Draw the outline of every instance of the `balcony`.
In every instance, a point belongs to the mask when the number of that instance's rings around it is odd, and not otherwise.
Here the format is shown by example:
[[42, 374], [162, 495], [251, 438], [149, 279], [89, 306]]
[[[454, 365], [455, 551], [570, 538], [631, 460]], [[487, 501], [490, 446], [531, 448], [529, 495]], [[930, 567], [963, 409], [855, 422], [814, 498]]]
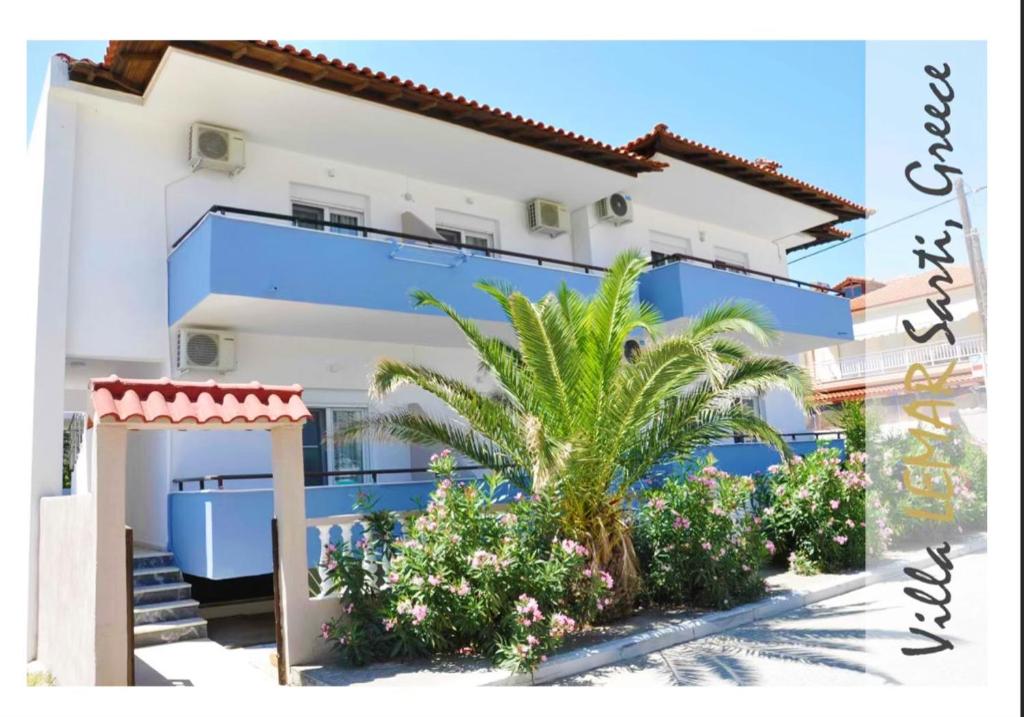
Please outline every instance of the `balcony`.
[[[451, 244], [439, 240], [368, 228], [336, 227], [346, 233], [295, 227], [290, 216], [213, 207], [175, 244], [168, 259], [168, 322], [218, 326], [261, 332], [372, 340], [392, 340], [399, 335], [416, 344], [457, 339], [452, 326], [432, 309], [415, 309], [409, 292], [414, 288], [429, 291], [470, 319], [504, 323], [505, 317], [498, 305], [473, 287], [478, 280], [508, 283], [536, 301], [563, 283], [587, 295], [597, 289], [601, 268], [513, 252]], [[386, 327], [381, 327], [382, 312], [389, 312]]]
[[818, 384], [852, 380], [873, 378], [904, 373], [913, 363], [927, 366], [946, 364], [954, 360], [965, 366], [984, 361], [986, 351], [984, 337], [979, 334], [958, 340], [955, 345], [933, 344], [894, 349], [816, 363], [813, 368], [815, 380]]
[[[563, 283], [587, 295], [597, 289], [603, 267], [503, 250], [474, 247], [398, 232], [322, 222], [324, 230], [296, 227], [291, 216], [214, 206], [175, 243], [168, 260], [168, 323], [231, 327], [242, 331], [385, 341], [401, 335], [413, 343], [459, 344], [456, 331], [433, 310], [415, 309], [409, 293], [414, 288], [431, 292], [469, 318], [504, 326], [505, 318], [499, 307], [473, 287], [479, 279], [510, 284], [535, 301]], [[783, 337], [775, 352], [789, 354], [852, 338], [848, 301], [826, 288], [775, 275], [679, 254], [649, 269], [641, 279], [638, 297], [653, 304], [667, 322], [684, 321], [712, 304], [729, 299], [753, 301], [768, 309]], [[380, 312], [388, 312], [387, 325], [382, 325]]]
[[[175, 487], [168, 496], [169, 549], [173, 551], [179, 566], [186, 574], [217, 580], [265, 574], [272, 570], [270, 523], [273, 513], [273, 496], [269, 474], [239, 474], [182, 478], [173, 480]], [[424, 467], [357, 471], [337, 471], [322, 475], [332, 484], [306, 488], [307, 544], [308, 567], [314, 567], [319, 559], [321, 540], [315, 527], [323, 517], [358, 513], [357, 501], [361, 493], [373, 499], [377, 510], [405, 511], [423, 506], [436, 484]], [[718, 468], [734, 474], [747, 475], [764, 471], [780, 457], [773, 447], [748, 439], [739, 439], [735, 442], [713, 445], [700, 450], [697, 455], [713, 452]], [[842, 450], [843, 442], [840, 433], [830, 432], [787, 434], [783, 436], [794, 453], [804, 455], [816, 449], [821, 442]], [[460, 480], [481, 481], [484, 471], [475, 466], [464, 466], [460, 471]], [[678, 465], [668, 463], [651, 473], [653, 478], [678, 472]]]
[[847, 299], [828, 288], [723, 263], [678, 255], [648, 271], [641, 279], [639, 293], [641, 299], [653, 304], [668, 322], [698, 315], [704, 308], [728, 299], [751, 301], [761, 305], [771, 316], [781, 335], [781, 343], [773, 352], [783, 354], [797, 353], [830, 344], [851, 340], [853, 336], [851, 315]]

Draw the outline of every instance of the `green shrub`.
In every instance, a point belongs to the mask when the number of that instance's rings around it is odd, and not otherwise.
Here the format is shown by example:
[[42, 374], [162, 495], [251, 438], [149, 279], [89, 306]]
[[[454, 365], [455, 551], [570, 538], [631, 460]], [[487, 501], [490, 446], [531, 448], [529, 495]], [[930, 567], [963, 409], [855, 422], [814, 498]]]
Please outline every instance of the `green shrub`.
[[662, 486], [645, 492], [637, 514], [634, 535], [643, 578], [641, 598], [648, 603], [669, 606], [685, 605], [712, 607], [725, 607], [760, 597], [765, 589], [758, 571], [774, 546], [766, 541], [758, 525], [760, 520], [747, 509], [755, 488], [754, 479], [729, 475], [707, 464], [691, 477], [667, 480]]
[[[949, 475], [953, 485], [953, 504], [954, 518], [952, 524], [907, 516], [906, 511], [912, 508], [941, 511], [939, 501], [928, 503], [910, 493], [903, 485], [903, 474], [907, 458], [923, 453], [921, 443], [906, 432], [886, 434], [872, 441], [868, 469], [872, 482], [869, 526], [873, 541], [881, 541], [887, 535], [888, 542], [900, 545], [949, 538], [951, 525], [957, 534], [985, 528], [987, 516], [987, 455], [984, 448], [974, 442], [966, 431], [958, 428], [951, 432], [947, 441], [935, 441], [931, 444], [934, 449], [932, 460], [951, 465]], [[880, 532], [883, 538], [873, 537]]]
[[865, 490], [867, 479], [864, 470], [865, 453], [852, 453], [844, 464], [837, 449], [823, 447], [803, 457], [798, 456], [769, 469], [769, 484], [772, 496], [771, 504], [762, 510], [763, 526], [767, 536], [776, 545], [779, 556], [787, 556], [791, 568], [802, 573], [823, 571], [832, 572], [851, 568], [862, 569], [865, 562]]
[[[487, 486], [453, 483], [444, 453], [433, 465], [441, 477], [425, 511], [408, 519], [403, 538], [392, 545], [397, 554], [389, 560], [378, 559], [384, 547], [366, 541], [351, 555], [343, 546], [331, 546], [325, 557], [328, 578], [341, 595], [343, 615], [322, 627], [323, 638], [334, 643], [347, 663], [360, 664], [388, 657], [411, 657], [442, 654], [479, 654], [513, 670], [531, 670], [570, 633], [595, 619], [608, 604], [613, 582], [610, 576], [591, 567], [589, 553], [583, 546], [556, 533], [557, 517], [549, 500], [537, 496], [514, 500], [506, 506], [497, 505], [498, 494], [507, 487], [492, 479]], [[366, 560], [367, 550], [374, 552], [373, 560]]]

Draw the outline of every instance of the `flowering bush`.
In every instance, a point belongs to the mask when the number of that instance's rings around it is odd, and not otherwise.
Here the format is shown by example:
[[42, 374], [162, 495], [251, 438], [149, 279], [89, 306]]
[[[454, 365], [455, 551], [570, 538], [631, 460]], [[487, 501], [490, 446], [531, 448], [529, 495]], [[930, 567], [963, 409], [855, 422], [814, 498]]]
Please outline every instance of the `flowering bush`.
[[[903, 486], [903, 473], [906, 466], [906, 459], [924, 452], [922, 445], [908, 433], [885, 435], [872, 441], [868, 469], [872, 482], [869, 513], [872, 543], [909, 543], [948, 537], [949, 524], [910, 517], [905, 511], [912, 508], [940, 511], [941, 507], [935, 502], [929, 504], [914, 496]], [[953, 489], [954, 526], [961, 533], [985, 528], [987, 513], [987, 455], [984, 448], [974, 443], [964, 429], [958, 429], [951, 432], [947, 441], [936, 440], [931, 443], [933, 450], [932, 461], [950, 465], [949, 475]]]
[[610, 576], [592, 568], [586, 547], [556, 534], [557, 517], [549, 501], [536, 495], [526, 500], [519, 496], [500, 511], [496, 498], [504, 486], [493, 480], [486, 486], [452, 481], [446, 454], [433, 460], [432, 469], [441, 477], [425, 511], [407, 520], [403, 538], [394, 544], [397, 553], [380, 572], [359, 556], [348, 556], [340, 548], [327, 557], [329, 577], [341, 587], [343, 616], [324, 626], [323, 637], [336, 643], [344, 658], [356, 664], [385, 657], [409, 657], [433, 654], [479, 654], [514, 670], [531, 670], [570, 633], [593, 620], [609, 603], [613, 582]]
[[653, 604], [722, 607], [757, 598], [764, 593], [764, 585], [758, 571], [774, 546], [764, 538], [759, 526], [760, 520], [747, 509], [755, 488], [754, 479], [729, 475], [707, 464], [694, 475], [682, 480], [670, 480], [658, 488], [646, 491], [638, 511], [634, 532], [638, 556], [644, 578], [642, 598]]
[[835, 448], [820, 448], [805, 457], [796, 456], [787, 462], [770, 467], [768, 482], [772, 496], [770, 504], [762, 510], [763, 526], [768, 537], [774, 544], [780, 556], [787, 556], [792, 570], [803, 573], [864, 567], [866, 545], [865, 532], [865, 488], [870, 482], [864, 471], [865, 453], [852, 453], [844, 464]]

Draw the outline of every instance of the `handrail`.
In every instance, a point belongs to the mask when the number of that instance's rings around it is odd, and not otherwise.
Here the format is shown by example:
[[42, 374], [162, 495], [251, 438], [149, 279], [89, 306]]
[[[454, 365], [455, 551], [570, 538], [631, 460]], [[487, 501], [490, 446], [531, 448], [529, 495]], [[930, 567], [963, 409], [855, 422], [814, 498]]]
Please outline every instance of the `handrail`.
[[930, 346], [908, 346], [827, 360], [815, 363], [814, 369], [817, 380], [826, 382], [864, 376], [880, 375], [900, 370], [913, 363], [931, 364], [945, 362], [954, 359], [960, 360], [984, 355], [986, 351], [984, 337], [980, 335], [974, 335], [959, 339], [955, 345], [941, 344]]
[[697, 263], [708, 265], [714, 269], [749, 275], [757, 276], [769, 279], [774, 283], [782, 282], [824, 293], [832, 293], [843, 297], [842, 291], [834, 289], [824, 284], [816, 284], [753, 269], [716, 259], [708, 259], [680, 253], [674, 253], [648, 262], [652, 268], [666, 265], [670, 263], [681, 261]]
[[582, 270], [586, 273], [607, 271], [607, 268], [568, 260], [540, 256], [516, 251], [491, 248], [484, 249], [478, 246], [431, 237], [359, 225], [354, 225], [269, 212], [219, 205], [213, 205], [182, 235], [171, 246], [172, 251], [188, 237], [208, 214], [212, 214], [248, 216], [289, 222], [293, 224], [297, 221], [322, 227], [338, 228], [354, 233], [371, 234], [412, 241], [449, 248], [456, 248], [469, 250], [477, 254], [504, 256], [528, 260], [542, 266], [546, 263]]
[[[790, 442], [794, 442], [811, 439], [816, 440], [841, 440], [845, 438], [845, 431], [839, 430], [826, 430], [824, 431], [811, 431], [784, 433], [779, 434], [783, 439]], [[762, 443], [755, 437], [744, 435], [737, 435], [732, 439], [734, 443], [742, 444], [749, 443]]]
[[[370, 234], [450, 248], [468, 250], [473, 254], [487, 256], [509, 257], [527, 260], [541, 266], [548, 264], [580, 270], [587, 274], [608, 272], [607, 267], [495, 248], [483, 248], [473, 245], [403, 232], [358, 225], [346, 224], [320, 219], [313, 219], [291, 215], [219, 205], [213, 205], [196, 220], [171, 246], [172, 251], [188, 238], [209, 214], [236, 215], [284, 221], [293, 224], [298, 221], [324, 228], [336, 228], [365, 236]], [[708, 259], [680, 253], [675, 253], [656, 260], [652, 259], [647, 263], [651, 269], [678, 261], [707, 265], [716, 270], [723, 270], [768, 279], [775, 283], [783, 283], [823, 293], [831, 293], [842, 297], [842, 292], [825, 285], [821, 285], [744, 267], [715, 259]]]
[[[371, 483], [376, 484], [380, 475], [412, 474], [429, 472], [429, 467], [415, 468], [358, 469], [312, 472], [306, 472], [304, 477], [344, 477], [371, 476]], [[274, 478], [272, 473], [244, 473], [240, 474], [216, 474], [172, 479], [171, 483], [177, 485], [179, 491], [183, 491], [186, 483], [199, 483], [199, 490], [204, 490], [207, 482], [216, 483], [218, 489], [223, 489], [225, 482], [244, 480], [257, 480]], [[484, 469], [479, 465], [456, 466], [455, 471], [467, 471]]]
[[[171, 483], [177, 486], [179, 492], [184, 491], [186, 483], [199, 483], [199, 490], [205, 490], [206, 483], [215, 483], [218, 489], [223, 489], [225, 482], [244, 480], [261, 480], [274, 478], [272, 473], [244, 473], [240, 474], [214, 474], [172, 479]], [[413, 468], [356, 469], [315, 472], [305, 472], [306, 477], [342, 477], [371, 476], [371, 484], [378, 484], [378, 477], [382, 475], [391, 475], [425, 473], [429, 472], [429, 467]], [[815, 440], [839, 440], [845, 436], [844, 431], [834, 430], [832, 431], [812, 431], [785, 433], [779, 434], [783, 439], [794, 442], [811, 438]], [[732, 438], [735, 443], [759, 443], [757, 439], [751, 436], [739, 435]], [[455, 466], [455, 472], [483, 470], [485, 466], [475, 465]], [[458, 480], [472, 480], [471, 476]]]

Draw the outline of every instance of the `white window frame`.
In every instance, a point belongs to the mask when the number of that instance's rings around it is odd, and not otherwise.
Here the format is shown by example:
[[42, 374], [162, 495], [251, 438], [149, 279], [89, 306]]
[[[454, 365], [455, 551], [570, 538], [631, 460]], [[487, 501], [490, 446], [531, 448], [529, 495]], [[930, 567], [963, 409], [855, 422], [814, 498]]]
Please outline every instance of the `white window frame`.
[[[444, 236], [441, 232], [448, 232], [458, 234], [458, 243], [470, 245], [474, 249], [478, 249], [485, 252], [495, 248], [495, 236], [493, 232], [487, 232], [475, 230], [470, 230], [448, 224], [440, 223], [435, 225], [435, 230], [447, 241], [452, 241]], [[479, 246], [472, 243], [466, 239], [483, 240], [485, 246]]]
[[[356, 411], [361, 413], [364, 418], [369, 415], [369, 408], [367, 404], [349, 403], [327, 403], [323, 404], [311, 404], [311, 408], [323, 409], [325, 418], [324, 435], [324, 448], [326, 456], [326, 468], [328, 472], [345, 469], [338, 468], [335, 463], [334, 441], [335, 431], [335, 411]], [[370, 472], [371, 468], [371, 444], [364, 437], [352, 441], [360, 444], [361, 465], [359, 470]], [[338, 476], [329, 476], [324, 485], [333, 485]], [[361, 482], [367, 482], [367, 474], [360, 477]]]
[[656, 252], [668, 256], [676, 254], [681, 254], [689, 256], [694, 256], [693, 251], [693, 241], [688, 237], [655, 230], [651, 230], [649, 241], [649, 252], [652, 253]]
[[[355, 226], [365, 226], [365, 214], [362, 210], [303, 199], [296, 197], [291, 198], [291, 211], [294, 216], [296, 205], [303, 207], [320, 210], [325, 221], [334, 222], [333, 215], [344, 216], [355, 220]], [[339, 227], [323, 225], [319, 229], [311, 227], [301, 227], [301, 228], [317, 230], [347, 236], [358, 236], [362, 234], [356, 229], [346, 230]]]
[[[727, 247], [715, 245], [714, 248], [714, 260], [724, 262], [728, 264], [741, 267], [750, 270], [750, 257], [748, 253]], [[730, 268], [726, 270], [732, 271]]]

